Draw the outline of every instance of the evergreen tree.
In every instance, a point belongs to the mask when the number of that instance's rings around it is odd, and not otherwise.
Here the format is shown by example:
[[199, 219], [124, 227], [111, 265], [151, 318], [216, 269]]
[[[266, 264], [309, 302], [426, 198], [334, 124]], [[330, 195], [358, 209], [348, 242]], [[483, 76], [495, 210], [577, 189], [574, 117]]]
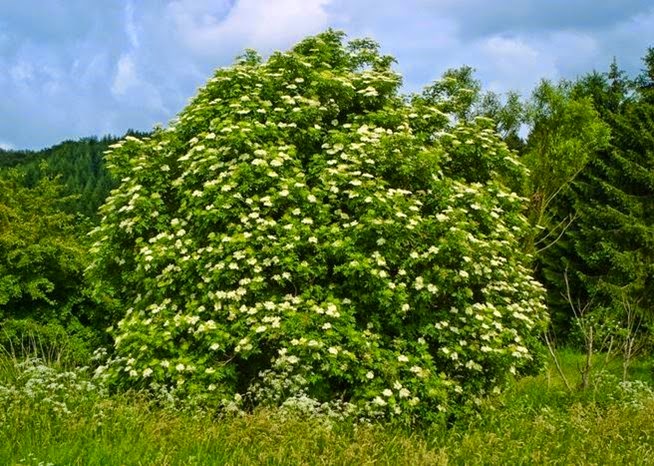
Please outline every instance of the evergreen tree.
[[[550, 291], [550, 304], [560, 330], [568, 331], [573, 320], [568, 300], [572, 299], [578, 308], [587, 307], [603, 325], [619, 325], [626, 303], [643, 314], [651, 314], [652, 305], [654, 266], [654, 108], [648, 85], [650, 66], [637, 80], [639, 87], [635, 94], [629, 95], [631, 84], [614, 62], [606, 75], [591, 74], [576, 84], [577, 92], [592, 96], [594, 104], [611, 129], [611, 139], [609, 147], [596, 151], [567, 191], [554, 206], [556, 216], [572, 215], [576, 218], [557, 245], [539, 256], [543, 275]], [[562, 299], [566, 289], [565, 278], [572, 294]], [[653, 55], [650, 48], [648, 58]]]
[[107, 137], [101, 140], [94, 138], [84, 138], [77, 141], [66, 141], [49, 148], [37, 152], [25, 151], [6, 151], [0, 155], [0, 177], [7, 173], [9, 168], [14, 168], [25, 174], [20, 178], [26, 187], [35, 187], [43, 177], [50, 179], [59, 176], [63, 189], [62, 194], [69, 197], [67, 202], [60, 207], [69, 213], [77, 213], [95, 220], [97, 210], [115, 184], [104, 167], [103, 154], [117, 139], [112, 137]]

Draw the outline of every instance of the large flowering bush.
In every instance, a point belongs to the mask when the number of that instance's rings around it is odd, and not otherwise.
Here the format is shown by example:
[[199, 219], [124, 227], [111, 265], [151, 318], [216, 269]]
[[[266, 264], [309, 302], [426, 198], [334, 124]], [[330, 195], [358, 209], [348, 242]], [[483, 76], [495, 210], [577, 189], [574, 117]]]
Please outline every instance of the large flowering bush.
[[129, 386], [165, 388], [190, 397], [255, 404], [333, 403], [365, 416], [430, 416], [449, 409], [454, 401], [467, 400], [500, 386], [507, 375], [528, 369], [538, 346], [535, 336], [546, 320], [541, 286], [531, 276], [519, 243], [528, 225], [521, 213], [524, 200], [508, 190], [502, 180], [524, 177], [524, 170], [496, 134], [489, 120], [460, 121], [449, 112], [456, 95], [439, 102], [421, 95], [406, 99], [397, 94], [401, 79], [391, 68], [392, 59], [378, 53], [377, 45], [365, 39], [344, 43], [341, 33], [330, 31], [303, 41], [288, 53], [275, 53], [264, 63], [251, 51], [231, 67], [219, 70], [169, 128], [142, 139], [128, 137], [106, 154], [111, 171], [122, 181], [102, 208], [102, 223], [94, 232], [92, 275], [101, 280], [99, 290], [123, 301], [128, 309], [115, 328], [115, 360], [100, 370], [108, 380]]

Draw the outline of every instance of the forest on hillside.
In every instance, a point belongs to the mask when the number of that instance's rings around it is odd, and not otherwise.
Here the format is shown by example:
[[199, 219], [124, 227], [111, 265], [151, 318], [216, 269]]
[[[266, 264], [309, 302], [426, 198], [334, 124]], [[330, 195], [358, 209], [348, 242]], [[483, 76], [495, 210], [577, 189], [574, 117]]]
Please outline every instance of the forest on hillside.
[[[168, 128], [64, 142], [40, 151], [0, 151], [0, 345], [15, 358], [28, 357], [35, 349], [70, 367], [90, 366], [95, 373], [93, 380], [118, 394], [134, 390], [156, 400], [220, 412], [276, 407], [364, 420], [392, 420], [411, 426], [462, 420], [520, 377], [537, 376], [545, 366], [553, 368], [569, 394], [597, 390], [607, 361], [619, 361], [617, 384], [631, 381], [640, 362], [652, 359], [654, 333], [654, 47], [644, 50], [642, 73], [632, 77], [620, 69], [619, 58], [574, 80], [542, 81], [529, 96], [486, 91], [470, 66], [447, 70], [419, 94], [404, 95], [392, 59], [370, 40], [345, 40], [342, 34], [328, 30], [266, 60], [249, 50], [231, 67], [219, 69]], [[578, 355], [574, 376], [565, 368], [565, 351]]]

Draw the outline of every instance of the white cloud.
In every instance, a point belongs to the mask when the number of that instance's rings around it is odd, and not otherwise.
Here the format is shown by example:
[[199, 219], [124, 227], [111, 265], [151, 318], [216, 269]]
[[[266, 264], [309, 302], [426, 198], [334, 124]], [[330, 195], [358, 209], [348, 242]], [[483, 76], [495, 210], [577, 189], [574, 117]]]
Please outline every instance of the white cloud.
[[8, 151], [14, 149], [14, 146], [8, 143], [6, 143], [2, 141], [0, 141], [0, 149]]
[[20, 61], [12, 66], [9, 73], [16, 84], [23, 85], [28, 84], [26, 83], [34, 78], [34, 67], [29, 63], [23, 62], [25, 61]]
[[267, 51], [281, 47], [286, 47], [291, 43], [307, 35], [319, 32], [328, 26], [330, 17], [325, 8], [332, 0], [238, 0], [234, 3], [219, 2], [217, 7], [216, 2], [180, 0], [170, 3], [167, 13], [183, 43], [192, 53], [202, 56], [215, 55], [228, 49], [233, 52], [239, 51], [246, 47], [255, 47], [260, 50]]
[[138, 85], [139, 81], [134, 61], [131, 55], [127, 54], [122, 54], [118, 62], [116, 73], [111, 87], [111, 91], [114, 96], [124, 96], [128, 90]]
[[130, 54], [123, 54], [118, 61], [117, 68], [111, 88], [111, 92], [114, 98], [123, 106], [127, 114], [127, 107], [133, 107], [141, 109], [145, 109], [163, 115], [170, 115], [170, 111], [167, 107], [163, 99], [159, 88], [139, 75], [137, 71], [136, 63], [134, 57]]
[[609, 62], [602, 54], [597, 39], [588, 33], [565, 30], [566, 31], [556, 31], [550, 34], [543, 40], [542, 47], [545, 48], [552, 54], [553, 60], [561, 74], [569, 78], [574, 78], [578, 75], [582, 75], [591, 71], [593, 67], [599, 60], [603, 69], [608, 68]]
[[128, 37], [130, 44], [132, 48], [138, 48], [140, 44], [138, 33], [138, 29], [135, 21], [134, 12], [134, 6], [132, 1], [128, 1], [128, 2], [125, 8], [125, 31]]
[[329, 4], [329, 0], [281, 0], [274, 2], [263, 0], [242, 0], [234, 11], [238, 26], [245, 28], [247, 24], [252, 23], [248, 33], [251, 43], [261, 45], [270, 43], [277, 47], [287, 46], [289, 42], [300, 39], [309, 34], [320, 32], [329, 25], [329, 17], [324, 8]]
[[93, 55], [84, 56], [84, 60], [76, 59], [71, 65], [69, 74], [75, 81], [76, 85], [84, 89], [92, 89], [97, 83], [106, 83], [106, 77], [111, 75], [112, 71], [112, 64], [107, 52], [101, 51]]
[[522, 62], [533, 62], [538, 61], [539, 57], [538, 51], [528, 45], [519, 38], [512, 38], [496, 36], [488, 39], [483, 43], [482, 48], [489, 56], [497, 61], [498, 68], [508, 68], [512, 69]]
[[549, 51], [518, 37], [508, 37], [494, 36], [482, 41], [478, 49], [473, 54], [478, 57], [475, 65], [481, 74], [486, 78], [488, 87], [492, 90], [499, 92], [505, 92], [511, 90], [516, 90], [524, 94], [529, 92], [538, 81], [543, 78], [558, 79], [558, 72], [555, 61], [555, 57]]

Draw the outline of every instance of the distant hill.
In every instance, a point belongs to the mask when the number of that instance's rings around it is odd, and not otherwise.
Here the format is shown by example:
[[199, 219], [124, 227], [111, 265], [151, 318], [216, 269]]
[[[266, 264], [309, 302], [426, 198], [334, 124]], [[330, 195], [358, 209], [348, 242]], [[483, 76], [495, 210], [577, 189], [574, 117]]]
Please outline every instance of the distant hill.
[[[97, 209], [104, 201], [111, 189], [116, 186], [116, 181], [111, 179], [104, 165], [103, 152], [107, 150], [109, 146], [121, 138], [113, 136], [106, 136], [100, 139], [92, 137], [83, 138], [76, 141], [69, 140], [39, 151], [19, 150], [0, 150], [0, 177], [7, 176], [9, 171], [17, 171], [22, 173], [24, 184], [28, 187], [35, 185], [41, 177], [53, 178], [58, 177], [64, 186], [64, 194], [76, 196], [72, 200], [66, 203], [66, 210], [83, 215], [92, 219], [97, 218]], [[142, 137], [148, 134], [130, 131], [126, 134]]]

